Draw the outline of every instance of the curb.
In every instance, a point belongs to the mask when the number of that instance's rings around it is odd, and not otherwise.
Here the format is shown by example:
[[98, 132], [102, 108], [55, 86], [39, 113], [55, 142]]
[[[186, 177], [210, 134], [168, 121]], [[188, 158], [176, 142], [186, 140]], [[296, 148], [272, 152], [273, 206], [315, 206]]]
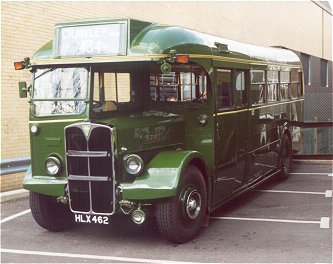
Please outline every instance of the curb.
[[28, 191], [24, 189], [20, 189], [18, 190], [3, 192], [0, 193], [0, 203], [7, 201], [8, 201], [21, 198], [25, 198], [29, 196], [29, 191]]

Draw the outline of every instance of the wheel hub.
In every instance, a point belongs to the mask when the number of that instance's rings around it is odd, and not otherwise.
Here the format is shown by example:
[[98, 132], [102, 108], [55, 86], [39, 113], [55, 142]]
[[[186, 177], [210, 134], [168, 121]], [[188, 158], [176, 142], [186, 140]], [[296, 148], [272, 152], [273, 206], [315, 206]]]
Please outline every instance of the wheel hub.
[[190, 191], [187, 197], [185, 207], [186, 215], [189, 219], [193, 220], [197, 218], [200, 212], [201, 208], [201, 197], [200, 193], [196, 190], [191, 190], [193, 191]]

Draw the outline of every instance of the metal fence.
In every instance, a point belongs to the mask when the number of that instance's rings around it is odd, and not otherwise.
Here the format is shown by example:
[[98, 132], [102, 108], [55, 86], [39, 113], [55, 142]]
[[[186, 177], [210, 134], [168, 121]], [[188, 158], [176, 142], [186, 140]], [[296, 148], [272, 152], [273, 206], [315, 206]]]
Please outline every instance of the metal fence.
[[303, 145], [299, 154], [306, 155], [333, 155], [333, 149], [332, 130], [333, 130], [330, 126], [330, 128], [324, 127], [326, 128], [304, 128], [303, 131], [304, 141]]
[[320, 156], [333, 156], [333, 122], [313, 122], [311, 123], [304, 123], [300, 125], [301, 129], [302, 138], [299, 153], [296, 155]]

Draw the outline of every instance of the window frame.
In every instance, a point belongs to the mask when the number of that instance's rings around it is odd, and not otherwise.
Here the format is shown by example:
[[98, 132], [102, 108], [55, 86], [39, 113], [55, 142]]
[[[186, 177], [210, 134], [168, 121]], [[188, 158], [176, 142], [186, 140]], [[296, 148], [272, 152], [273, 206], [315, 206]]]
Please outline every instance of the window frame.
[[[247, 108], [249, 104], [249, 100], [248, 99], [249, 93], [248, 89], [249, 79], [248, 75], [250, 71], [248, 70], [250, 69], [235, 68], [219, 67], [220, 68], [216, 68], [216, 78], [215, 76], [216, 82], [215, 88], [216, 90], [216, 108], [218, 112], [221, 112], [231, 110], [235, 110]], [[220, 99], [217, 81], [217, 76], [219, 72], [230, 72], [230, 106], [226, 106], [220, 105]], [[244, 89], [242, 90], [237, 90], [236, 88], [237, 82], [236, 84], [236, 79], [238, 75], [238, 73], [243, 73], [244, 81], [243, 80], [244, 85]], [[237, 97], [237, 92], [242, 92], [242, 96], [241, 99], [242, 103], [238, 105], [239, 101], [236, 97]]]
[[[203, 67], [198, 67], [195, 65], [189, 65], [189, 67], [182, 67], [182, 65], [173, 65], [173, 70], [174, 71], [170, 72], [176, 76], [176, 82], [175, 87], [176, 97], [175, 95], [176, 100], [161, 100], [160, 97], [162, 93], [161, 90], [161, 86], [160, 82], [163, 77], [163, 74], [159, 72], [150, 70], [149, 73], [149, 90], [148, 94], [149, 98], [152, 103], [172, 104], [197, 103], [206, 103], [209, 99], [209, 76]], [[191, 83], [186, 83], [182, 82], [183, 78], [182, 79], [181, 74], [190, 74]], [[204, 85], [202, 93], [200, 90], [202, 87], [200, 82], [201, 76], [204, 76], [203, 83]], [[190, 92], [190, 98], [184, 100], [184, 96], [186, 92]], [[152, 85], [152, 78], [155, 78], [155, 85]], [[153, 92], [156, 96], [152, 96], [152, 88], [156, 89]], [[183, 87], [190, 86], [188, 91]]]
[[[251, 70], [250, 69], [250, 74], [253, 72], [259, 71], [263, 73], [264, 80], [261, 82], [259, 82], [253, 83], [251, 79], [250, 82], [250, 104], [253, 106], [259, 106], [267, 103], [267, 70], [255, 69]], [[253, 103], [252, 98], [252, 88], [251, 90], [252, 85], [263, 85], [263, 90], [262, 88], [263, 94], [263, 100], [262, 102], [258, 101], [258, 103]]]

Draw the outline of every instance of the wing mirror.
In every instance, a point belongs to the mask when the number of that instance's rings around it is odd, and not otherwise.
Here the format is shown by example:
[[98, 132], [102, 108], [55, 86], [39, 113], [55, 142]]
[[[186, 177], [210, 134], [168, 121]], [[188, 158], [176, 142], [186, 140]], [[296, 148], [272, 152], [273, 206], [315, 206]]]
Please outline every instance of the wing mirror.
[[27, 93], [29, 92], [30, 94], [30, 90], [31, 86], [27, 87], [27, 83], [25, 82], [19, 82], [19, 94], [20, 98], [27, 98]]

